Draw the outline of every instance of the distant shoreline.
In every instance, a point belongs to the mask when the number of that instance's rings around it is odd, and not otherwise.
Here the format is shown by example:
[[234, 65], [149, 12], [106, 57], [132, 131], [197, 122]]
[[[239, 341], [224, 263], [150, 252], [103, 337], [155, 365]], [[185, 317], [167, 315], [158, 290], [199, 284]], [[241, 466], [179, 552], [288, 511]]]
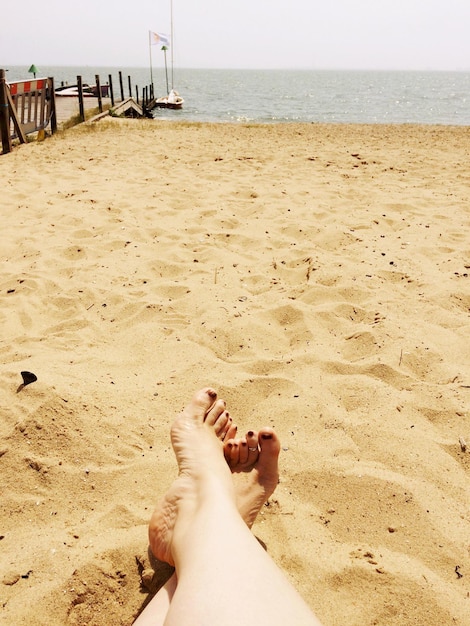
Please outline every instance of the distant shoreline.
[[[175, 112], [164, 110], [155, 113], [160, 119], [178, 119], [188, 121], [270, 123], [297, 122], [340, 123], [399, 123], [463, 126], [470, 126], [470, 72], [364, 71], [350, 70], [229, 70], [177, 69], [174, 78], [174, 85], [185, 101], [183, 109]], [[101, 84], [105, 85], [111, 77], [115, 100], [122, 99], [119, 72], [121, 73], [123, 97], [142, 97], [142, 91], [153, 80], [154, 94], [158, 97], [167, 94], [165, 71], [160, 67], [154, 67], [151, 78], [149, 68], [135, 68], [44, 66], [38, 68], [40, 75], [53, 76], [57, 87], [63, 83], [74, 84], [80, 75], [84, 83], [94, 84], [96, 74], [100, 77]], [[11, 68], [7, 75], [8, 80], [25, 80], [26, 68]]]

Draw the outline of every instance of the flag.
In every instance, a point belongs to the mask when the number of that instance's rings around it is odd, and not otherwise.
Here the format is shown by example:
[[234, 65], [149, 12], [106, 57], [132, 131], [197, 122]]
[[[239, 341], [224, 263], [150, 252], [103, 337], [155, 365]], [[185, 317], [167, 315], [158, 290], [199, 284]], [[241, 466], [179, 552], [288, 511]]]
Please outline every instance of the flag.
[[169, 36], [161, 33], [157, 33], [155, 32], [149, 31], [150, 37], [150, 41], [151, 45], [158, 45], [168, 47], [170, 46], [170, 40]]

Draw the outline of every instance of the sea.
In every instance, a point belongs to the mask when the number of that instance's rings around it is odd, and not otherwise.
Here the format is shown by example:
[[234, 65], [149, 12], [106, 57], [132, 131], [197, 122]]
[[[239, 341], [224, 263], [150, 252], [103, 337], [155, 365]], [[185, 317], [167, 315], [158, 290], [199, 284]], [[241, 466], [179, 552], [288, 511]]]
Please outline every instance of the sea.
[[[154, 118], [202, 122], [279, 123], [300, 122], [315, 123], [406, 124], [470, 125], [470, 72], [402, 71], [259, 70], [207, 69], [175, 69], [173, 76], [169, 75], [169, 81], [185, 100], [183, 110], [155, 109]], [[111, 74], [115, 99], [120, 99], [119, 71], [122, 75], [125, 97], [129, 96], [129, 77], [134, 98], [137, 90], [140, 98], [143, 88], [153, 82], [155, 97], [166, 95], [166, 74], [164, 68], [140, 68], [43, 66], [38, 68], [38, 76], [53, 76], [57, 87], [63, 83], [74, 84], [80, 75], [84, 83], [95, 84], [95, 76], [99, 74], [101, 85], [106, 84]], [[32, 78], [27, 67], [7, 67], [7, 81], [26, 80]]]

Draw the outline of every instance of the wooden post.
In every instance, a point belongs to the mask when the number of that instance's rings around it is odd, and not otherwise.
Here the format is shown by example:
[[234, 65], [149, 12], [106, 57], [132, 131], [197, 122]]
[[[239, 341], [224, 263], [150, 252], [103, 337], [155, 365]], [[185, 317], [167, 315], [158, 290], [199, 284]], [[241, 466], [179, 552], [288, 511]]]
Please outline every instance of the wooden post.
[[119, 71], [120, 93], [121, 95], [121, 101], [124, 101], [124, 91], [123, 84], [122, 73], [123, 72]]
[[[24, 122], [24, 117], [25, 111], [23, 105], [22, 112], [22, 116], [21, 121], [18, 116], [17, 107], [12, 97], [9, 89], [5, 85], [6, 89], [5, 88], [6, 99], [9, 106], [9, 116], [13, 122], [13, 123], [17, 136], [21, 143], [27, 143], [27, 138], [23, 131], [22, 126]], [[24, 93], [23, 95], [22, 102], [24, 106]], [[19, 102], [19, 100], [16, 101]]]
[[97, 92], [98, 102], [99, 112], [101, 113], [103, 112], [102, 97], [101, 90], [100, 79], [99, 75], [95, 75], [95, 79]]
[[115, 102], [114, 101], [114, 95], [113, 90], [112, 75], [110, 74], [108, 75], [109, 87], [109, 93], [111, 100], [111, 106], [114, 106]]
[[84, 122], [85, 120], [84, 102], [83, 97], [83, 93], [82, 78], [81, 76], [77, 76], [78, 95], [79, 103], [79, 112], [81, 121]]
[[128, 76], [128, 85], [129, 95], [130, 99], [132, 97], [132, 93], [131, 78], [132, 77]]
[[50, 117], [51, 124], [51, 133], [54, 134], [57, 132], [57, 114], [55, 97], [55, 93], [54, 78], [50, 77], [48, 80], [50, 81], [50, 91], [49, 98], [50, 96], [51, 118]]
[[6, 81], [6, 74], [4, 69], [0, 69], [0, 132], [2, 143], [2, 147], [3, 153], [7, 153], [11, 152], [10, 122], [9, 111], [9, 106], [6, 92], [7, 88]]
[[138, 105], [139, 103], [139, 90], [137, 84], [135, 88], [136, 92], [136, 101]]

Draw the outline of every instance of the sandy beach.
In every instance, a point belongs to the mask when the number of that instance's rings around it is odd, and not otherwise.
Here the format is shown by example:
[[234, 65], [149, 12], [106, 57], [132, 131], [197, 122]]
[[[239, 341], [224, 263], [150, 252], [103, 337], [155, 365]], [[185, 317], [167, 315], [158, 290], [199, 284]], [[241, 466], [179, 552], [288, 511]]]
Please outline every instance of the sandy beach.
[[[274, 426], [282, 441], [280, 485], [252, 529], [326, 626], [467, 626], [470, 622], [470, 129], [466, 127], [401, 126], [191, 124], [105, 118], [0, 155], [1, 199], [0, 471], [2, 476], [0, 622], [17, 626], [130, 625], [168, 571], [151, 563], [147, 555], [147, 523], [153, 507], [175, 476], [176, 467], [168, 436], [169, 424], [196, 389], [211, 384], [223, 398], [242, 432], [264, 425]], [[22, 388], [21, 370], [35, 373], [37, 381]]]

